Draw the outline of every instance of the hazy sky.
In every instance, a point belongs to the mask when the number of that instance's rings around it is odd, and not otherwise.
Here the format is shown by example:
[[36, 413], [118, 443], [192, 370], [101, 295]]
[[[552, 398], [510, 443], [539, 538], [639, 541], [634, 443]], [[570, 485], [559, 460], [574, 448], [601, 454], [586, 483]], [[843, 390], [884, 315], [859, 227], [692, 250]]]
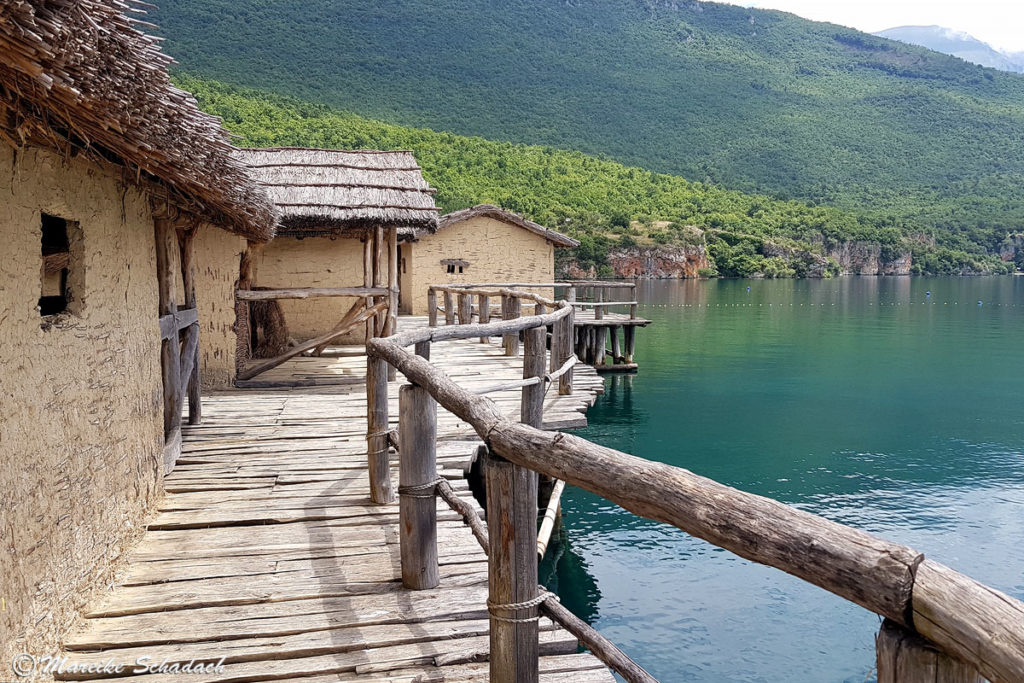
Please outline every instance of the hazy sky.
[[734, 3], [761, 8], [784, 10], [812, 20], [827, 21], [856, 28], [863, 31], [872, 32], [903, 25], [937, 25], [963, 31], [998, 48], [1015, 51], [1024, 51], [1024, 0], [751, 0]]

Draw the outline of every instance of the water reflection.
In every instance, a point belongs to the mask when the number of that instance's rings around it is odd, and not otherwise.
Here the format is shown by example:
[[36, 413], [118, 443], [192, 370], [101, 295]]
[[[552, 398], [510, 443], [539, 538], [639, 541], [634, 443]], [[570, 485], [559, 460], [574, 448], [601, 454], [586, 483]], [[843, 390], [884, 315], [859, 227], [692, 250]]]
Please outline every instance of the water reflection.
[[[1018, 402], [1024, 390], [1019, 340], [1024, 336], [1024, 278], [842, 278], [830, 281], [776, 281], [644, 282], [637, 288], [643, 316], [656, 322], [638, 335], [639, 375], [609, 378], [606, 394], [590, 412], [586, 438], [642, 456], [677, 465], [748, 491], [772, 497], [911, 546], [1018, 597], [1024, 597], [1024, 425]], [[876, 616], [776, 571], [751, 564], [665, 526], [637, 518], [585, 492], [569, 490], [563, 503], [567, 522], [566, 568], [555, 567], [567, 604], [592, 616], [598, 627], [664, 681], [863, 681], [871, 675]]]

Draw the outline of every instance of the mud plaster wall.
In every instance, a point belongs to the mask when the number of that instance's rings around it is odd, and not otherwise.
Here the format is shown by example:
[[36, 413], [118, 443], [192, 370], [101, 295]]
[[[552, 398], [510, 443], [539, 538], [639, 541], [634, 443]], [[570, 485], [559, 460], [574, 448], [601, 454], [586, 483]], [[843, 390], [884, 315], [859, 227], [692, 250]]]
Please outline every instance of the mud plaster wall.
[[[419, 315], [427, 315], [427, 287], [433, 284], [481, 283], [486, 282], [552, 282], [554, 277], [554, 246], [541, 236], [519, 227], [489, 217], [477, 216], [449, 226], [432, 235], [426, 235], [416, 242], [401, 246], [406, 261], [402, 278], [404, 312]], [[470, 262], [462, 274], [447, 274], [445, 266], [441, 264], [441, 259], [457, 259]], [[532, 290], [550, 297], [552, 291]]]
[[[297, 288], [308, 287], [325, 288], [363, 286], [363, 244], [359, 239], [318, 237], [299, 239], [281, 236], [264, 246], [256, 263], [254, 279], [257, 286], [273, 288]], [[290, 336], [299, 343], [329, 332], [342, 318], [356, 300], [348, 297], [326, 297], [313, 299], [280, 301], [286, 320]], [[358, 326], [356, 330], [342, 339], [342, 343], [362, 343], [364, 326]]]
[[194, 257], [196, 273], [197, 306], [200, 324], [200, 374], [203, 390], [231, 388], [235, 373], [236, 348], [234, 293], [239, 275], [240, 258], [246, 247], [246, 239], [209, 225], [205, 224], [200, 226], [194, 240]]
[[[78, 160], [64, 161], [49, 151], [31, 149], [18, 152], [0, 144], [0, 228], [4, 258], [0, 260], [0, 526], [0, 589], [6, 610], [0, 612], [0, 666], [9, 665], [12, 653], [50, 651], [72, 622], [78, 609], [112, 576], [125, 549], [137, 538], [162, 487], [162, 414], [154, 234], [146, 198], [135, 190], [126, 190], [117, 177]], [[40, 293], [41, 211], [80, 222], [81, 234], [80, 284], [73, 293], [75, 313], [58, 318], [50, 330], [43, 330], [36, 306]]]

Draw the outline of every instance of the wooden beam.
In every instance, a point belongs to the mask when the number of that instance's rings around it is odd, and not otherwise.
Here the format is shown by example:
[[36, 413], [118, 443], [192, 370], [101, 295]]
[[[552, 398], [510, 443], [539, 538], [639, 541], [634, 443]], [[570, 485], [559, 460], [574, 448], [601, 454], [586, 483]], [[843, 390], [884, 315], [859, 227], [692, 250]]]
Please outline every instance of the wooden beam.
[[[353, 303], [353, 304], [343, 317], [339, 324], [335, 326], [334, 330], [341, 330], [350, 331], [352, 328], [351, 324], [365, 307], [364, 301], [361, 299]], [[323, 352], [337, 336], [315, 347], [313, 354], [319, 357]], [[339, 336], [345, 333], [339, 331]]]
[[472, 324], [472, 294], [465, 293], [459, 295], [458, 304], [458, 314], [459, 324], [465, 325], [468, 324]]
[[384, 330], [384, 336], [390, 336], [397, 330], [398, 299], [398, 252], [397, 227], [391, 226], [387, 232], [387, 265], [388, 315]]
[[444, 304], [445, 324], [450, 326], [455, 324], [455, 317], [456, 313], [455, 309], [454, 296], [451, 291], [444, 291]]
[[192, 378], [196, 369], [196, 362], [198, 355], [200, 331], [198, 324], [194, 324], [185, 329], [185, 342], [182, 346], [180, 357], [180, 383], [183, 387], [189, 384], [190, 379]]
[[436, 402], [426, 390], [414, 385], [403, 385], [399, 392], [399, 441], [401, 445], [399, 475], [399, 517], [401, 565], [403, 584], [406, 588], [420, 590], [434, 588], [439, 585], [439, 570], [437, 548], [436, 502], [435, 497], [437, 420]]
[[386, 310], [387, 301], [383, 301], [373, 307], [361, 312], [343, 328], [336, 327], [331, 332], [303, 343], [274, 358], [260, 361], [246, 367], [243, 371], [238, 373], [238, 379], [247, 380], [261, 373], [278, 366], [290, 359], [316, 347], [330, 341], [354, 328], [365, 321], [371, 319], [382, 311]]
[[428, 288], [428, 323], [429, 327], [436, 327], [438, 318], [437, 294], [434, 288]]
[[877, 683], [984, 683], [984, 679], [975, 668], [968, 664], [945, 654], [919, 635], [887, 619], [883, 623], [876, 637]]
[[395, 500], [390, 477], [389, 448], [387, 435], [389, 430], [387, 362], [378, 358], [368, 357], [366, 378], [368, 431], [367, 438], [367, 458], [371, 500], [379, 505], [389, 504]]
[[178, 334], [182, 330], [194, 324], [198, 324], [198, 311], [194, 308], [177, 310], [173, 313], [162, 316], [159, 320], [159, 325], [162, 339], [170, 339]]
[[[524, 330], [523, 379], [540, 378], [544, 376], [546, 369], [546, 327], [540, 327]], [[543, 405], [546, 388], [544, 381], [522, 387], [520, 422], [539, 429], [543, 422]]]
[[[201, 424], [202, 408], [199, 344], [200, 328], [198, 324], [197, 299], [194, 251], [194, 239], [198, 226], [192, 226], [189, 230], [179, 231], [180, 262], [181, 266], [185, 308], [196, 311], [197, 322], [194, 327], [188, 326], [189, 336], [185, 345], [190, 351], [188, 358], [182, 357], [182, 375], [188, 402], [188, 424], [193, 425]], [[187, 373], [184, 368], [186, 364], [189, 368]]]
[[[490, 296], [481, 293], [478, 297], [478, 323], [485, 324], [490, 321]], [[480, 342], [485, 344], [490, 342], [490, 337], [484, 336], [480, 338]]]
[[[370, 289], [374, 287], [373, 244], [373, 232], [367, 231], [363, 243], [363, 263], [364, 289]], [[374, 318], [367, 318], [364, 335], [364, 342], [368, 342], [374, 335]], [[371, 294], [365, 297], [365, 308], [368, 309], [372, 308], [374, 304], [374, 298]]]
[[353, 297], [388, 296], [388, 288], [380, 287], [339, 287], [337, 288], [298, 288], [255, 290], [236, 290], [236, 299], [247, 301], [257, 301], [287, 299], [303, 299], [333, 297]]
[[535, 600], [538, 591], [537, 534], [537, 478], [534, 472], [489, 453], [484, 464], [486, 491], [489, 551], [488, 573], [490, 625], [490, 682], [495, 683], [535, 683], [539, 680], [538, 605], [516, 608], [511, 606]]
[[[515, 320], [521, 317], [521, 303], [518, 297], [510, 295], [502, 296], [502, 302], [503, 320]], [[506, 356], [518, 356], [520, 344], [519, 335], [519, 330], [503, 334], [503, 343]]]
[[[383, 226], [377, 225], [374, 230], [374, 287], [386, 287], [386, 280], [387, 274], [385, 268], [384, 256], [385, 242], [385, 235]], [[387, 306], [375, 317], [374, 336], [384, 336]], [[375, 303], [379, 302], [379, 298], [375, 297]]]

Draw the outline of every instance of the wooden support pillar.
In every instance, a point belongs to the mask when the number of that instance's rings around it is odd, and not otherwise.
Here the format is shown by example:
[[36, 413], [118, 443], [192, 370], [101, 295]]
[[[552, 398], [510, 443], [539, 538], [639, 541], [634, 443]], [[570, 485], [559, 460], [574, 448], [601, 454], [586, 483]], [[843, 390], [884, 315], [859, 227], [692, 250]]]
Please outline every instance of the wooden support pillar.
[[538, 606], [512, 609], [505, 606], [532, 601], [537, 597], [538, 570], [536, 543], [537, 537], [537, 477], [535, 473], [489, 453], [484, 463], [486, 481], [489, 554], [490, 665], [489, 680], [493, 683], [535, 683], [539, 679]]
[[[518, 319], [521, 314], [521, 302], [519, 298], [511, 295], [503, 295], [502, 299], [503, 317], [504, 320], [511, 320]], [[506, 356], [518, 356], [520, 344], [518, 332], [514, 332], [503, 335], [503, 343]]]
[[635, 352], [636, 326], [632, 325], [624, 325], [624, 331], [626, 362], [629, 363], [633, 362]]
[[[543, 326], [524, 330], [523, 378], [543, 377], [546, 369], [546, 327]], [[543, 422], [543, 405], [545, 393], [544, 383], [540, 383], [523, 387], [521, 399], [521, 422], [540, 429]]]
[[449, 291], [444, 291], [444, 310], [446, 325], [454, 325], [456, 312], [455, 309], [454, 297], [453, 293]]
[[[373, 287], [374, 283], [373, 266], [373, 233], [367, 229], [364, 241], [363, 259], [364, 287], [369, 288]], [[369, 341], [374, 335], [374, 319], [371, 315], [366, 321], [364, 336], [364, 343]], [[374, 298], [368, 295], [365, 299], [365, 304], [367, 311], [374, 306]]]
[[392, 336], [397, 330], [398, 300], [398, 250], [397, 227], [389, 227], [387, 231], [386, 239], [387, 255], [388, 308], [384, 332], [384, 336]]
[[[234, 330], [236, 337], [236, 354], [235, 358], [236, 374], [241, 373], [252, 355], [250, 345], [251, 332], [250, 323], [250, 301], [235, 299], [235, 319]], [[239, 278], [235, 288], [240, 291], [248, 290], [252, 287], [254, 276], [254, 264], [259, 247], [257, 243], [247, 241], [247, 246], [240, 259]]]
[[[594, 307], [594, 316], [595, 320], [602, 320], [604, 317], [604, 307], [598, 305]], [[595, 298], [597, 303], [603, 303], [604, 299], [604, 287], [595, 288]]]
[[414, 349], [415, 354], [427, 360], [430, 359], [431, 342], [428, 340], [416, 342]]
[[975, 668], [940, 651], [923, 638], [886, 618], [876, 638], [877, 674], [878, 683], [983, 683], [984, 679]]
[[368, 468], [371, 500], [377, 504], [387, 504], [394, 501], [394, 494], [390, 478], [388, 433], [389, 425], [387, 362], [383, 359], [367, 356], [366, 382], [368, 419], [367, 448]]
[[466, 293], [459, 294], [458, 312], [459, 324], [467, 325], [472, 323], [472, 294]]
[[619, 339], [619, 326], [610, 328], [609, 333], [611, 337], [611, 345], [612, 363], [617, 364], [621, 363], [623, 359]]
[[[630, 308], [629, 315], [631, 320], [636, 319], [637, 315], [637, 303], [631, 303]], [[634, 296], [631, 299], [631, 301], [636, 301], [635, 287], [632, 291]]]
[[599, 366], [605, 363], [608, 327], [604, 326], [596, 327], [595, 334], [595, 365]]
[[[198, 322], [188, 328], [190, 337], [185, 344], [185, 349], [194, 349], [188, 361], [192, 370], [185, 374], [188, 403], [188, 422], [191, 426], [200, 424], [202, 417], [199, 337], [200, 333]], [[198, 227], [194, 226], [189, 230], [179, 232], [180, 261], [183, 281], [184, 303], [186, 309], [197, 309], [194, 254], [194, 236]], [[194, 334], [195, 339], [190, 338]]]
[[428, 289], [428, 323], [430, 327], [436, 327], [437, 325], [438, 314], [437, 307], [437, 294], [433, 287]]
[[[177, 289], [174, 264], [174, 257], [178, 250], [176, 231], [170, 221], [158, 218], [154, 220], [154, 228], [160, 317], [177, 313], [176, 293]], [[164, 420], [164, 438], [171, 437], [173, 431], [179, 427], [183, 401], [183, 393], [180, 381], [180, 345], [178, 335], [176, 331], [169, 339], [163, 339], [161, 346], [161, 359], [163, 386]]]
[[[481, 324], [489, 323], [490, 319], [490, 297], [482, 294], [478, 296], [478, 319]], [[489, 343], [489, 337], [481, 337], [480, 342], [485, 344]]]
[[399, 421], [400, 465], [399, 473], [400, 549], [403, 586], [419, 590], [437, 587], [439, 583], [437, 544], [435, 485], [437, 477], [436, 466], [437, 410], [436, 402], [426, 389], [413, 385], [403, 385], [399, 393]]
[[[386, 266], [384, 258], [385, 244], [385, 235], [383, 226], [376, 226], [374, 233], [374, 287], [386, 287], [386, 279], [387, 275]], [[388, 316], [388, 311], [384, 310], [377, 314], [374, 329], [374, 336], [385, 336], [385, 329]]]
[[567, 288], [566, 296], [566, 300], [571, 303], [575, 302], [577, 297], [577, 292], [575, 286], [571, 286]]

